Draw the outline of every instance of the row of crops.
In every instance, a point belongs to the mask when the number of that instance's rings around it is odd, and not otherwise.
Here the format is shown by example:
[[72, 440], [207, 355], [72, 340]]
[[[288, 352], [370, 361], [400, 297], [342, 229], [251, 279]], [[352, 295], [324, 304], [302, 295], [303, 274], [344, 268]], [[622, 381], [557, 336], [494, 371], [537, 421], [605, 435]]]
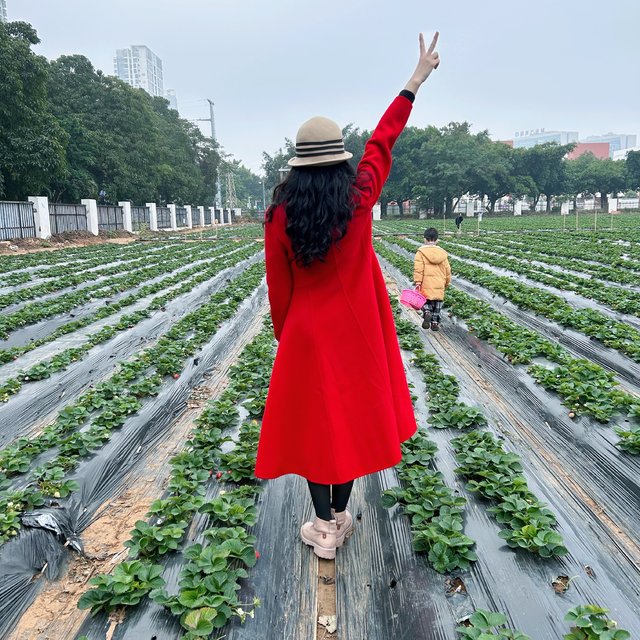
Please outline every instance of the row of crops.
[[[424, 352], [426, 338], [412, 322], [396, 317], [401, 346], [411, 353], [411, 366], [419, 372], [426, 398], [427, 421], [438, 444], [424, 435], [407, 443], [398, 474], [402, 485], [383, 492], [385, 506], [401, 505], [411, 521], [414, 549], [426, 552], [429, 563], [439, 572], [460, 571], [475, 578], [476, 585], [486, 586], [474, 566], [481, 564], [486, 539], [476, 545], [467, 528], [477, 529], [473, 515], [463, 513], [468, 500], [487, 509], [500, 527], [498, 534], [510, 547], [539, 556], [541, 569], [571, 564], [584, 543], [573, 529], [571, 501], [584, 500], [602, 521], [612, 515], [612, 538], [637, 538], [638, 462], [640, 427], [640, 401], [637, 375], [627, 376], [580, 355], [574, 343], [566, 347], [550, 337], [553, 332], [532, 330], [529, 315], [575, 332], [578, 342], [585, 337], [596, 347], [612, 353], [629, 369], [637, 361], [639, 342], [637, 330], [638, 255], [637, 231], [620, 236], [585, 234], [557, 242], [546, 234], [449, 234], [441, 244], [449, 253], [455, 279], [444, 304], [450, 320], [443, 326], [445, 343], [435, 354]], [[408, 286], [412, 275], [412, 257], [421, 243], [424, 221], [375, 223], [376, 251], [400, 288]], [[579, 622], [565, 638], [632, 637], [613, 622], [620, 613], [618, 601], [630, 600], [627, 589], [603, 588], [589, 605], [574, 603], [565, 620]], [[480, 611], [463, 637], [527, 637], [498, 614]], [[443, 372], [442, 366], [465, 373], [451, 361], [475, 356], [474, 366], [486, 368], [475, 394], [466, 392], [471, 402], [460, 402], [461, 379]], [[498, 424], [505, 413], [490, 405], [500, 395], [507, 406], [523, 405], [521, 428], [498, 428], [486, 417], [487, 407]], [[564, 485], [564, 498], [553, 491], [554, 457], [561, 445], [566, 484], [571, 483], [570, 459], [576, 455], [575, 487]], [[536, 457], [543, 464], [542, 478], [551, 471], [544, 501], [531, 487], [525, 472]], [[577, 569], [574, 578], [546, 575], [546, 580], [530, 586], [542, 593], [551, 586], [566, 599], [573, 579], [584, 573]], [[560, 627], [538, 622], [539, 634], [528, 632], [533, 637], [560, 637]], [[510, 620], [519, 618], [516, 609], [494, 584], [494, 607], [502, 597]], [[637, 572], [638, 548], [631, 542], [627, 571]], [[633, 485], [617, 506], [618, 480]], [[632, 603], [627, 628], [639, 621], [637, 600]], [[530, 611], [535, 610], [538, 593], [528, 593]], [[634, 504], [635, 517], [626, 519], [624, 510]], [[593, 472], [578, 471], [586, 459]], [[616, 615], [607, 614], [607, 595]], [[564, 291], [579, 294], [567, 301]], [[461, 487], [467, 499], [450, 487]], [[520, 583], [521, 575], [514, 574], [509, 579]], [[429, 340], [443, 343], [443, 334]], [[583, 455], [584, 444], [594, 451]], [[597, 553], [610, 554], [605, 546]], [[562, 412], [556, 398], [566, 406]], [[569, 528], [569, 541], [562, 537]]]
[[[29, 572], [43, 554], [47, 558], [34, 573], [57, 579], [62, 556], [71, 548], [82, 551], [81, 532], [96, 511], [126, 484], [125, 477], [141, 468], [141, 451], [161, 444], [186, 406], [191, 390], [254, 324], [265, 301], [264, 272], [259, 241], [234, 237], [206, 238], [92, 247], [11, 257], [2, 261], [0, 372], [0, 421], [2, 425], [0, 457], [0, 572], [3, 577], [0, 635], [8, 632], [39, 591]], [[189, 637], [202, 637], [203, 630], [223, 626], [232, 616], [244, 618], [254, 605], [243, 607], [234, 595], [239, 581], [257, 560], [247, 527], [255, 523], [255, 509], [249, 508], [259, 487], [234, 489], [232, 485], [252, 477], [251, 449], [255, 446], [270, 370], [274, 342], [266, 327], [241, 355], [229, 374], [230, 384], [214, 405], [207, 407], [180, 453], [172, 458], [164, 495], [151, 504], [145, 521], [138, 522], [130, 537], [130, 560], [120, 564], [112, 574], [94, 578], [95, 587], [79, 603], [95, 612], [139, 603], [145, 593], [140, 584], [164, 585], [154, 561], [179, 547], [196, 513], [207, 519], [199, 544], [184, 549], [184, 580], [193, 586], [208, 578], [205, 598], [184, 606], [186, 586], [173, 597], [164, 592], [166, 610]], [[206, 497], [211, 485], [222, 486], [211, 470], [224, 460], [228, 490], [215, 500]], [[207, 557], [210, 564], [195, 573], [190, 566]], [[237, 431], [240, 410], [244, 421]], [[211, 616], [212, 602], [218, 612]]]
[[[304, 485], [291, 478], [259, 484], [253, 476], [256, 447], [276, 345], [269, 325], [262, 322], [266, 304], [260, 224], [189, 236], [120, 246], [110, 244], [0, 259], [0, 637], [138, 638], [219, 638], [312, 637], [315, 632], [317, 567], [291, 525], [310, 513]], [[382, 487], [374, 475], [357, 482], [370, 503], [359, 508], [357, 539], [348, 543], [337, 560], [338, 636], [344, 639], [370, 619], [366, 637], [375, 640], [398, 634], [424, 616], [415, 600], [439, 602], [437, 615], [417, 638], [624, 639], [638, 631], [640, 601], [629, 587], [638, 568], [640, 406], [631, 368], [638, 363], [635, 282], [640, 260], [633, 231], [609, 235], [577, 234], [553, 251], [538, 234], [446, 237], [456, 278], [447, 298], [448, 320], [436, 338], [418, 329], [418, 316], [393, 306], [421, 430], [404, 448], [403, 460]], [[424, 224], [412, 221], [375, 224], [375, 246], [388, 276], [401, 288], [411, 276], [411, 260]], [[146, 487], [144, 507], [105, 561], [83, 551], [84, 534], [103, 517], [126, 518], [117, 511], [118, 496]], [[388, 562], [417, 562], [411, 580], [390, 585], [376, 555], [380, 548]], [[518, 322], [520, 312], [570, 330], [575, 343], [561, 344], [552, 335]], [[591, 281], [624, 292], [624, 299], [609, 292], [609, 304], [587, 294]], [[360, 566], [368, 584], [338, 570], [352, 561]], [[72, 590], [67, 581], [85, 561], [92, 567]], [[577, 348], [587, 343], [598, 350], [595, 361], [581, 356]], [[210, 400], [190, 409], [194, 396]], [[612, 332], [600, 335], [606, 318]], [[51, 601], [64, 604], [51, 614]]]
[[[640, 214], [637, 210], [633, 211], [616, 212], [611, 214], [600, 211], [588, 210], [579, 210], [577, 217], [574, 210], [568, 215], [562, 215], [558, 212], [550, 213], [529, 214], [518, 216], [485, 212], [479, 222], [477, 212], [474, 217], [463, 217], [462, 227], [464, 231], [499, 232], [528, 232], [551, 231], [555, 232], [572, 231], [624, 232], [632, 230], [637, 230], [640, 223]], [[439, 218], [431, 218], [424, 221], [430, 226], [434, 226], [443, 232], [456, 232], [456, 227], [454, 222], [457, 212], [452, 215]], [[403, 224], [406, 218], [390, 218], [388, 222], [399, 223]], [[384, 220], [382, 225], [387, 224]]]

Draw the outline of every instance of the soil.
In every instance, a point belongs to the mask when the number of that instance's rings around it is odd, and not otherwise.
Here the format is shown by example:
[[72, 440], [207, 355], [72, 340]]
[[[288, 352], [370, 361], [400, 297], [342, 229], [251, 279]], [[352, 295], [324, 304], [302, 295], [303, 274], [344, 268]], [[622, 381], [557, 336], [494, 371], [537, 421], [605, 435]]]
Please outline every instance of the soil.
[[9, 640], [50, 640], [73, 637], [86, 613], [78, 610], [75, 606], [80, 596], [84, 592], [91, 577], [99, 573], [110, 572], [126, 552], [123, 543], [129, 538], [129, 534], [136, 521], [144, 517], [150, 504], [157, 496], [148, 494], [148, 487], [138, 484], [110, 504], [109, 509], [85, 530], [82, 537], [85, 549], [85, 556], [74, 555], [63, 578], [45, 587], [9, 636]]
[[[335, 580], [336, 576], [335, 567], [335, 561], [331, 560], [326, 560], [318, 558], [318, 565], [317, 569], [318, 575], [317, 604], [316, 621], [322, 616], [336, 616], [336, 589]], [[325, 627], [317, 622], [316, 637], [317, 640], [338, 640], [338, 632], [329, 633]]]
[[19, 255], [38, 252], [49, 252], [64, 249], [81, 247], [107, 243], [118, 244], [128, 244], [137, 240], [137, 236], [124, 231], [111, 232], [109, 236], [103, 235], [96, 236], [87, 232], [70, 232], [53, 236], [46, 240], [35, 238], [14, 239], [0, 242], [0, 255]]

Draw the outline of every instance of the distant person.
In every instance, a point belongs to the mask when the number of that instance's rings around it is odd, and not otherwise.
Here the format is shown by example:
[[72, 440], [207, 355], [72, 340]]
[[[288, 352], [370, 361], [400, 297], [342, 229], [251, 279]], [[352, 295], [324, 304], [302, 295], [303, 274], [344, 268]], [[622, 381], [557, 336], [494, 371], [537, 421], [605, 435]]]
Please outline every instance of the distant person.
[[378, 200], [392, 164], [391, 150], [409, 118], [416, 92], [439, 63], [436, 34], [427, 50], [421, 33], [418, 65], [403, 91], [392, 101], [372, 134], [356, 172], [348, 162], [353, 155], [345, 150], [340, 126], [327, 118], [315, 117], [301, 125], [296, 137], [296, 156], [289, 161], [290, 172], [274, 191], [274, 200], [265, 215], [265, 254], [268, 291], [275, 336], [279, 344], [271, 379], [258, 448], [255, 475], [266, 480], [293, 473], [307, 479], [316, 517], [301, 527], [301, 538], [320, 558], [333, 559], [354, 525], [347, 507], [355, 478], [394, 466], [401, 460], [401, 443], [411, 437], [417, 428], [385, 282], [372, 245], [372, 208]]
[[421, 292], [428, 299], [422, 309], [423, 313], [423, 328], [429, 328], [433, 331], [439, 331], [441, 312], [446, 290], [451, 282], [451, 271], [447, 251], [437, 246], [438, 238], [438, 231], [434, 228], [429, 228], [424, 232], [425, 244], [417, 250], [414, 260], [414, 282]]
[[105, 204], [106, 200], [106, 191], [103, 189], [101, 189], [99, 193], [99, 203], [103, 205]]
[[463, 222], [464, 218], [463, 218], [462, 214], [458, 214], [458, 215], [455, 219], [455, 224], [458, 232], [462, 231], [461, 230], [461, 226]]

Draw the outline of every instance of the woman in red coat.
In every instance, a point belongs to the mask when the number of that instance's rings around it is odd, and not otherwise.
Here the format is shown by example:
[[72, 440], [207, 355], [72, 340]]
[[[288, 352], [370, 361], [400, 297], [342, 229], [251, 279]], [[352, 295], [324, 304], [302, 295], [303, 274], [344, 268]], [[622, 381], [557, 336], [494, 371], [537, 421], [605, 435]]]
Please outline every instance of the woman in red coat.
[[420, 33], [420, 56], [416, 70], [400, 95], [391, 103], [368, 142], [356, 173], [347, 161], [352, 155], [345, 151], [339, 125], [325, 118], [314, 118], [302, 125], [296, 137], [296, 157], [289, 162], [292, 168], [286, 180], [277, 187], [265, 220], [265, 249], [268, 290], [275, 336], [279, 343], [263, 420], [255, 473], [258, 478], [269, 479], [290, 473], [307, 478], [317, 519], [302, 526], [302, 540], [313, 547], [318, 556], [332, 560], [352, 527], [352, 517], [346, 509], [354, 479], [396, 465], [401, 459], [400, 444], [416, 432], [416, 423], [384, 280], [372, 244], [372, 207], [377, 201], [391, 166], [391, 149], [408, 120], [416, 92], [439, 62], [436, 34], [428, 50]]

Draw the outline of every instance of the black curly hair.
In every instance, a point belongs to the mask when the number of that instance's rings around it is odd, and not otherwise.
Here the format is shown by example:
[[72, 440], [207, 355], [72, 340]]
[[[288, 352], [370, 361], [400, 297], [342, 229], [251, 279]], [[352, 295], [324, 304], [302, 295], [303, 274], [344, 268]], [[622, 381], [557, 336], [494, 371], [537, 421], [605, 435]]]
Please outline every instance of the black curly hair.
[[316, 260], [324, 261], [332, 244], [339, 241], [346, 235], [348, 224], [360, 199], [360, 194], [355, 185], [356, 172], [347, 161], [327, 166], [292, 167], [286, 179], [274, 189], [273, 202], [266, 214], [266, 223], [272, 222], [274, 208], [284, 203], [287, 219], [286, 232], [291, 242], [297, 264], [306, 268]]

